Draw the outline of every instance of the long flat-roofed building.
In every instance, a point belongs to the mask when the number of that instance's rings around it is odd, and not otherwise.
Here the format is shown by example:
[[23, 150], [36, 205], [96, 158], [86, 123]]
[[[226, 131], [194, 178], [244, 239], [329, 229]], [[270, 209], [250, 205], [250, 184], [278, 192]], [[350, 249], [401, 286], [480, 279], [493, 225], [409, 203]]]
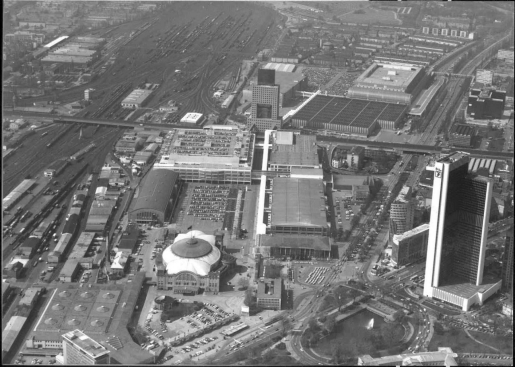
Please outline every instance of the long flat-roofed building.
[[366, 136], [372, 135], [373, 131], [380, 127], [384, 129], [393, 129], [398, 127], [402, 120], [407, 109], [407, 105], [380, 102], [368, 100], [356, 99], [352, 99], [336, 96], [316, 95], [296, 111], [291, 118], [292, 125], [297, 128], [302, 128], [328, 130]]
[[268, 167], [270, 171], [282, 171], [289, 172], [294, 168], [312, 168], [314, 169], [321, 168], [318, 155], [318, 147], [316, 144], [316, 136], [312, 135], [304, 135], [296, 134], [291, 131], [277, 131], [272, 137], [272, 148], [269, 156]]
[[423, 296], [439, 299], [461, 307], [464, 311], [468, 311], [472, 305], [477, 303], [482, 305], [485, 300], [500, 289], [502, 281], [484, 274], [488, 228], [493, 185], [490, 179], [468, 173], [469, 155], [460, 151], [435, 161], [432, 204]]
[[365, 355], [358, 358], [358, 366], [390, 366], [394, 365], [401, 366], [422, 366], [426, 365], [435, 366], [444, 366], [448, 367], [453, 366], [459, 366], [455, 358], [458, 358], [458, 354], [453, 352], [451, 348], [445, 347], [438, 347], [438, 351], [425, 352], [385, 356], [377, 358], [373, 358], [369, 355]]
[[170, 170], [162, 169], [152, 169], [140, 187], [139, 193], [134, 208], [129, 214], [130, 221], [141, 224], [163, 224], [171, 215], [177, 203], [181, 188], [181, 181], [178, 173]]
[[271, 219], [269, 225], [271, 234], [291, 234], [308, 235], [327, 236], [329, 232], [325, 203], [323, 182], [319, 180], [288, 178], [275, 178], [272, 182]]
[[293, 260], [304, 260], [327, 259], [331, 257], [331, 237], [321, 236], [287, 235], [280, 235], [259, 235], [257, 240], [260, 254], [265, 257], [281, 258], [289, 258]]
[[78, 329], [63, 334], [63, 347], [64, 363], [67, 365], [87, 365], [106, 364], [110, 364], [109, 351], [103, 346]]
[[247, 131], [234, 126], [226, 125], [213, 125], [198, 129], [177, 129], [168, 133], [164, 140], [162, 147], [153, 168], [160, 168], [172, 170], [180, 174], [181, 179], [187, 182], [222, 183], [250, 183], [255, 136]]
[[417, 96], [423, 86], [426, 76], [425, 70], [421, 67], [390, 64], [374, 63], [364, 71], [356, 80], [353, 86], [348, 91], [348, 97], [376, 101], [392, 103], [410, 104], [413, 98]]
[[[35, 352], [40, 353], [57, 354], [65, 348], [63, 334], [76, 330], [81, 330], [102, 347], [95, 350], [103, 352], [96, 355], [97, 363], [100, 363], [99, 358], [103, 356], [106, 349], [109, 353], [110, 362], [127, 365], [152, 363], [155, 358], [147, 351], [143, 350], [135, 342], [129, 332], [127, 326], [133, 315], [145, 277], [145, 273], [137, 272], [132, 282], [124, 284], [91, 284], [87, 287], [82, 288], [77, 284], [57, 284], [55, 288], [50, 291], [41, 308], [42, 312], [37, 318], [34, 326], [27, 335], [21, 352], [27, 355]], [[84, 357], [96, 359], [85, 352]], [[83, 364], [94, 364], [93, 360]]]
[[122, 107], [127, 108], [139, 108], [143, 106], [148, 98], [152, 93], [152, 90], [140, 89], [134, 89], [121, 103]]

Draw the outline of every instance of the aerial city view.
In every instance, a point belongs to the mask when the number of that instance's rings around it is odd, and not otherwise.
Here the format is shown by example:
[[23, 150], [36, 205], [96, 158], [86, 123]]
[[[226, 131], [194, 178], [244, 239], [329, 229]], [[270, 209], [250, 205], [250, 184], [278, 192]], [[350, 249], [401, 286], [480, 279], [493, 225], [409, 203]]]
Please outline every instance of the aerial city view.
[[2, 173], [2, 364], [232, 365], [366, 365], [513, 366], [514, 88], [514, 1], [437, 2], [429, 1], [35, 1], [5, 0], [3, 4]]

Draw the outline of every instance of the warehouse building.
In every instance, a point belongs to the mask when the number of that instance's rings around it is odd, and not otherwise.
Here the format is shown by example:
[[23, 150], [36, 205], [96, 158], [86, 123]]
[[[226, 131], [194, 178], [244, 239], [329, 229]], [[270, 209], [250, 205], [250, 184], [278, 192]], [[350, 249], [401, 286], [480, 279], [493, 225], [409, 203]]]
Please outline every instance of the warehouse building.
[[178, 129], [169, 132], [165, 138], [161, 149], [154, 165], [155, 169], [168, 169], [178, 173], [183, 181], [190, 182], [223, 183], [250, 183], [255, 136], [247, 131], [231, 125], [212, 125], [199, 129]]
[[269, 155], [268, 167], [270, 171], [276, 171], [291, 172], [292, 168], [310, 168], [314, 169], [321, 168], [321, 163], [318, 154], [318, 147], [316, 144], [316, 136], [312, 135], [304, 135], [296, 134], [291, 131], [277, 131], [271, 135], [272, 148]]
[[152, 93], [152, 90], [140, 89], [136, 89], [130, 93], [124, 100], [122, 100], [121, 104], [123, 108], [129, 108], [136, 109], [144, 106], [146, 101]]
[[329, 234], [329, 227], [326, 210], [324, 188], [323, 182], [319, 180], [307, 179], [285, 178], [274, 178], [271, 184], [271, 192], [269, 193], [270, 211], [268, 225], [268, 233], [274, 234], [292, 234], [303, 235], [326, 236]]
[[49, 54], [41, 59], [41, 63], [43, 64], [43, 67], [56, 63], [61, 64], [60, 66], [61, 72], [66, 70], [77, 69], [83, 69], [88, 67], [92, 62], [92, 58], [88, 56], [75, 56], [55, 54]]
[[389, 64], [374, 63], [356, 79], [354, 85], [348, 91], [348, 98], [354, 98], [375, 101], [393, 103], [399, 103], [409, 105], [418, 94], [425, 84], [427, 77], [424, 69], [420, 67]]
[[291, 122], [294, 127], [299, 128], [317, 129], [344, 132], [363, 136], [367, 136], [371, 135], [373, 131], [379, 128], [388, 129], [395, 129], [400, 125], [407, 109], [407, 105], [370, 101], [334, 96], [316, 95], [294, 113], [291, 118]]
[[173, 212], [178, 200], [182, 186], [182, 180], [180, 180], [178, 173], [170, 170], [162, 169], [153, 169], [148, 174], [140, 187], [139, 193], [134, 208], [129, 214], [129, 220], [139, 224], [158, 224], [163, 225], [163, 223], [168, 221]]
[[81, 289], [78, 284], [57, 284], [42, 307], [42, 314], [37, 318], [34, 329], [27, 335], [21, 352], [28, 356], [33, 353], [56, 354], [64, 351], [63, 334], [77, 329], [82, 330], [92, 339], [99, 343], [109, 351], [110, 363], [115, 364], [149, 364], [154, 362], [154, 356], [142, 349], [132, 338], [127, 328], [127, 320], [131, 320], [145, 277], [144, 273], [137, 273], [132, 282], [121, 285], [113, 284], [106, 285], [93, 283]]
[[45, 45], [43, 47], [47, 49], [50, 49], [60, 44], [64, 41], [70, 37], [67, 36], [63, 36], [59, 37]]
[[202, 126], [205, 122], [206, 118], [203, 114], [199, 113], [187, 113], [181, 118], [180, 122], [184, 124], [189, 124]]
[[472, 141], [475, 135], [475, 130], [472, 126], [465, 124], [459, 124], [457, 123], [452, 126], [451, 131], [449, 135], [449, 141], [450, 145], [457, 147], [467, 147], [467, 148], [472, 146], [473, 141]]

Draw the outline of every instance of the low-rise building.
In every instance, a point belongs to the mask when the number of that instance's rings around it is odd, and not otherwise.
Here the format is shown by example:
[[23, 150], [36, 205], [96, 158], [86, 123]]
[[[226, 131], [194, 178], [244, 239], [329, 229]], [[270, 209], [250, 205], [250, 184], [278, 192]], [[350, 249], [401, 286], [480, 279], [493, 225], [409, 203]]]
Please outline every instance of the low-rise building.
[[280, 277], [275, 279], [266, 279], [258, 283], [257, 298], [257, 306], [265, 309], [281, 310], [281, 305], [282, 283]]
[[401, 366], [421, 365], [444, 366], [457, 366], [458, 364], [456, 361], [458, 354], [454, 353], [451, 348], [445, 347], [438, 347], [438, 351], [414, 353], [412, 354], [403, 354], [387, 356], [377, 358], [373, 358], [369, 355], [365, 355], [358, 358], [358, 366], [385, 366], [396, 365]]
[[472, 146], [473, 139], [475, 135], [475, 130], [472, 126], [465, 124], [454, 124], [449, 135], [449, 143], [454, 146], [461, 147], [467, 147], [467, 148]]
[[152, 94], [152, 90], [140, 89], [136, 89], [128, 95], [121, 103], [122, 107], [125, 108], [129, 108], [136, 109], [142, 107], [145, 103], [150, 95]]

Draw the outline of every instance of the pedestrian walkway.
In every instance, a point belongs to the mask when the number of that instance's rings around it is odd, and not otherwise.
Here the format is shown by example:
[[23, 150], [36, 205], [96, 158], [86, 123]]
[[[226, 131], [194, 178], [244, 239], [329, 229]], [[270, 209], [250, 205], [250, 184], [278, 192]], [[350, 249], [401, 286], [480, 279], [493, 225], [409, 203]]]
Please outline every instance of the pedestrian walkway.
[[499, 353], [503, 353], [498, 349], [482, 342], [473, 337], [467, 329], [463, 329], [468, 336], [473, 340], [478, 343], [483, 345], [489, 348], [494, 350]]

